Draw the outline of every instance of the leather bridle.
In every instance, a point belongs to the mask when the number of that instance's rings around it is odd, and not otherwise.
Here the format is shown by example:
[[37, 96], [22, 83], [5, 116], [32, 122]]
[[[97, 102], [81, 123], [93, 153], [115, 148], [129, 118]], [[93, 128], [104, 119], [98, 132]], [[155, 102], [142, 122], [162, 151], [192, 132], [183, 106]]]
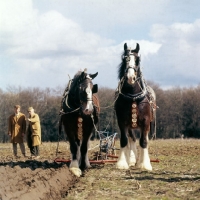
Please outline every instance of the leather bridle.
[[[127, 73], [130, 68], [133, 69], [134, 69], [135, 73], [138, 73], [139, 67], [139, 63], [137, 66], [136, 64], [136, 58], [135, 60], [136, 56], [134, 53], [129, 53], [127, 54], [129, 55], [125, 56], [124, 57], [126, 64], [125, 72], [127, 75]], [[134, 56], [134, 60], [135, 64], [134, 66], [130, 66], [131, 55], [132, 56]]]

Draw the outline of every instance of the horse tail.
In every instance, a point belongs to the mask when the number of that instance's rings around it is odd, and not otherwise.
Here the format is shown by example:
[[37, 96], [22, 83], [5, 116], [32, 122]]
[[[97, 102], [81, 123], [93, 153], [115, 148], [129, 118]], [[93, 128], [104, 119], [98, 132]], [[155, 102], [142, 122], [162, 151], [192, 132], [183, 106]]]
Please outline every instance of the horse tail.
[[150, 123], [150, 135], [151, 139], [156, 139], [156, 113], [154, 117], [154, 118]]

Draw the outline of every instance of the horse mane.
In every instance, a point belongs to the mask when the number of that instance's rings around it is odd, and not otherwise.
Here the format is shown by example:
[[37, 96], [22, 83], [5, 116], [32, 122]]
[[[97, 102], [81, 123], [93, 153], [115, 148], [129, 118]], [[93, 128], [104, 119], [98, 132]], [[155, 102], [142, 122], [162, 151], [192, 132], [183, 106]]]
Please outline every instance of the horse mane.
[[118, 77], [121, 81], [121, 79], [124, 75], [125, 70], [126, 68], [126, 64], [123, 59], [123, 58], [125, 55], [125, 51], [124, 51], [121, 56], [121, 60], [122, 60], [118, 67]]
[[[122, 60], [118, 67], [118, 77], [121, 81], [121, 79], [124, 75], [126, 67], [126, 63], [124, 59], [123, 59], [126, 54], [126, 52], [124, 51], [121, 56], [121, 60]], [[137, 56], [136, 61], [136, 66], [139, 66], [140, 64], [140, 58], [141, 57]], [[140, 72], [140, 69], [139, 70]]]
[[74, 91], [75, 88], [78, 84], [80, 82], [82, 71], [78, 71], [74, 76], [72, 80], [72, 83], [70, 89], [72, 91]]

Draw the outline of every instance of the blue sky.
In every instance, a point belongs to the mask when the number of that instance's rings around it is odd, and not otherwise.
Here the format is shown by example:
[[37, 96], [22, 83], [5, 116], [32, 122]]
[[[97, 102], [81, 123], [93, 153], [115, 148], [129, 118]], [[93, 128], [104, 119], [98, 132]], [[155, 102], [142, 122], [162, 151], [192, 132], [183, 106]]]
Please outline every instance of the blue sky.
[[7, 1], [0, 0], [0, 88], [4, 90], [9, 86], [53, 88], [59, 86], [64, 87], [68, 81], [68, 74], [71, 78], [80, 69], [87, 68], [89, 73], [100, 72], [93, 82], [100, 84], [98, 86], [116, 88], [118, 83], [117, 76], [117, 68], [121, 61], [120, 56], [123, 50], [123, 46], [126, 41], [129, 46], [135, 47], [136, 42], [140, 44], [141, 66], [145, 79], [154, 82], [163, 88], [182, 87], [190, 87], [199, 85], [200, 63], [199, 55], [200, 49], [200, 15], [199, 10], [200, 4], [200, 0], [147, 0], [94, 0], [72, 0], [5, 0]]

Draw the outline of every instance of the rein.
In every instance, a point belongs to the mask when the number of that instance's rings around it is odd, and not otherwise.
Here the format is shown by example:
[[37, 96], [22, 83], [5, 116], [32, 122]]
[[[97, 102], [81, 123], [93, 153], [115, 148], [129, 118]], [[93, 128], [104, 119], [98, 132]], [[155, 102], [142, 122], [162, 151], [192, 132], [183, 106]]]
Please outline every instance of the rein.
[[[95, 131], [98, 133], [102, 132], [100, 131], [99, 132], [94, 122], [94, 117], [92, 113], [91, 116], [91, 117]], [[106, 132], [109, 125], [110, 125], [111, 122], [111, 118], [113, 117], [111, 117], [104, 131], [103, 132]]]
[[80, 107], [73, 110], [74, 111], [66, 112], [60, 111], [60, 114], [61, 116], [64, 115], [76, 112], [77, 111], [81, 108]]
[[[70, 79], [67, 86], [63, 95], [65, 100], [66, 105], [69, 109], [73, 109], [69, 106], [68, 101], [68, 97], [70, 88], [73, 81], [73, 79]], [[81, 107], [77, 107], [79, 108], [76, 108], [73, 110], [69, 112], [60, 111], [59, 115], [62, 115], [60, 116], [68, 114], [73, 113], [79, 110]]]

